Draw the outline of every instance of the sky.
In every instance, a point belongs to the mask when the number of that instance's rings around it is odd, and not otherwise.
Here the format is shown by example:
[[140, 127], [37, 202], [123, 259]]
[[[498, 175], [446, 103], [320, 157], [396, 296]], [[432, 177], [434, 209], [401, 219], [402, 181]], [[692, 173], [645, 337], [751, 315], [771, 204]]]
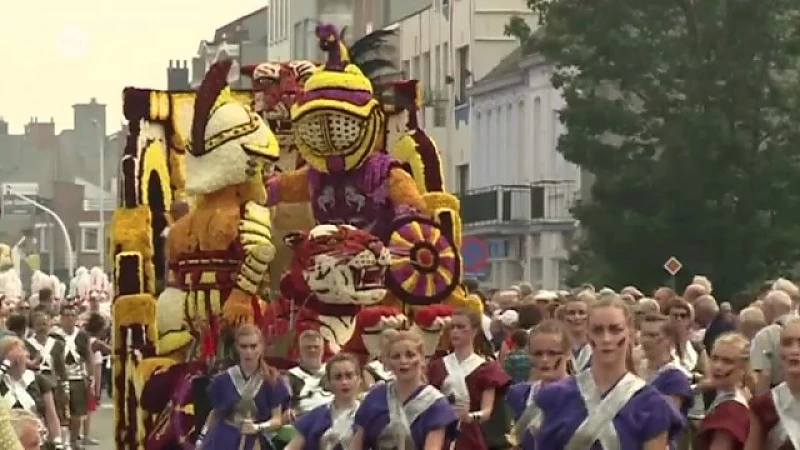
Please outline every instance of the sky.
[[202, 39], [212, 39], [216, 29], [267, 4], [268, 0], [147, 0], [23, 0], [18, 2], [4, 1], [0, 9], [0, 54], [4, 55], [0, 72], [0, 116], [10, 123], [11, 133], [21, 133], [31, 116], [45, 122], [54, 117], [57, 131], [73, 128], [72, 104], [88, 102], [92, 97], [107, 105], [107, 130], [109, 134], [119, 129], [122, 118], [121, 91], [126, 86], [166, 89], [166, 69], [171, 59], [192, 60]]

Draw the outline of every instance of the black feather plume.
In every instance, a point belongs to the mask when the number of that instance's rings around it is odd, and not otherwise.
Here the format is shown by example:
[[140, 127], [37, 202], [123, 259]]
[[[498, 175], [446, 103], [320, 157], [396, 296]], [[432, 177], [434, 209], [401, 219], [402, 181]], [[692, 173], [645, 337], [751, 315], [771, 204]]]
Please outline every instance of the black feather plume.
[[349, 51], [351, 62], [360, 68], [364, 75], [374, 82], [375, 78], [384, 71], [397, 68], [391, 59], [396, 50], [389, 39], [397, 34], [395, 30], [376, 30], [371, 33], [363, 37], [349, 46]]

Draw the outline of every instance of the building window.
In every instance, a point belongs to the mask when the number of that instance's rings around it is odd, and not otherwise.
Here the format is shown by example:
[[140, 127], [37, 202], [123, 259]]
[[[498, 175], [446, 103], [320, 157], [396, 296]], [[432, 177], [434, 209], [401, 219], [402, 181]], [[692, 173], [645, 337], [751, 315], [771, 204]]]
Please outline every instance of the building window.
[[402, 63], [402, 68], [403, 76], [407, 78], [411, 76], [410, 61], [405, 59]]
[[465, 195], [468, 189], [469, 185], [469, 164], [462, 164], [457, 166], [456, 167], [456, 181], [457, 193], [461, 196]]
[[80, 239], [81, 243], [80, 248], [82, 253], [91, 254], [99, 254], [100, 250], [100, 225], [96, 223], [82, 223], [80, 226], [81, 232]]
[[442, 71], [445, 77], [452, 77], [453, 75], [450, 70], [451, 66], [451, 56], [449, 46], [447, 42], [443, 44], [443, 53], [442, 51], [443, 59], [443, 69]]
[[52, 230], [52, 224], [40, 223], [35, 225], [36, 231], [35, 235], [38, 243], [38, 253], [49, 253], [50, 251]]
[[442, 79], [441, 68], [441, 47], [437, 44], [435, 48], [433, 63], [434, 67], [434, 76], [433, 85], [437, 93], [441, 92], [441, 83]]
[[459, 105], [467, 101], [467, 97], [466, 93], [471, 75], [469, 68], [469, 46], [464, 46], [458, 49], [457, 54], [458, 80], [458, 90], [457, 101]]
[[293, 57], [296, 59], [304, 59], [308, 57], [305, 55], [306, 45], [305, 22], [301, 21], [294, 24], [294, 28], [293, 41], [294, 42]]
[[433, 86], [433, 83], [431, 83], [431, 57], [430, 52], [425, 52], [422, 56], [422, 68], [421, 79], [422, 83], [430, 89], [430, 86]]
[[420, 78], [420, 58], [419, 56], [415, 56], [412, 63], [411, 70], [411, 78], [417, 80], [421, 79]]

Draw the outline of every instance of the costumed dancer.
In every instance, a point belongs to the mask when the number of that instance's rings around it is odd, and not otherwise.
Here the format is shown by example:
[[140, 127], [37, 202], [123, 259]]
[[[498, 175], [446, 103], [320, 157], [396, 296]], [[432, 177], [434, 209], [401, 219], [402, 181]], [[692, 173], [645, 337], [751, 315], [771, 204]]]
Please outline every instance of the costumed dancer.
[[38, 366], [38, 374], [54, 386], [54, 398], [57, 410], [63, 427], [67, 427], [69, 418], [68, 409], [69, 381], [65, 360], [65, 343], [62, 337], [51, 332], [50, 317], [45, 309], [41, 305], [33, 310], [30, 317], [33, 334], [26, 342], [29, 355]]
[[61, 331], [65, 342], [64, 356], [69, 384], [69, 413], [70, 419], [69, 432], [72, 448], [80, 448], [79, 443], [84, 442], [81, 433], [83, 420], [89, 412], [89, 395], [94, 389], [94, 380], [92, 376], [94, 365], [94, 356], [91, 350], [89, 336], [77, 326], [77, 320], [78, 314], [75, 306], [66, 303], [61, 306], [60, 315]]
[[568, 297], [564, 307], [564, 322], [567, 326], [567, 331], [570, 337], [571, 348], [570, 367], [571, 373], [576, 373], [588, 368], [591, 361], [592, 349], [588, 342], [587, 315], [588, 305], [590, 301], [587, 297], [592, 298], [595, 296], [588, 292], [584, 291], [573, 297]]
[[750, 404], [750, 428], [744, 450], [795, 450], [800, 449], [800, 318], [795, 317], [786, 321], [781, 331], [779, 352], [785, 381], [773, 388], [768, 392], [753, 398]]
[[452, 404], [461, 422], [459, 435], [455, 444], [455, 450], [477, 449], [489, 450], [481, 425], [488, 420], [493, 413], [496, 400], [504, 397], [507, 389], [511, 383], [511, 379], [496, 362], [476, 353], [476, 339], [486, 340], [482, 328], [482, 321], [479, 313], [463, 310], [455, 310], [450, 325], [450, 341], [454, 352], [430, 362], [428, 375], [431, 385], [441, 390]]
[[326, 366], [323, 362], [323, 339], [318, 330], [304, 330], [298, 337], [298, 344], [299, 358], [298, 365], [287, 371], [287, 376], [291, 390], [291, 408], [288, 412], [291, 420], [300, 417], [314, 409], [331, 401], [333, 395], [328, 391], [325, 381]]
[[365, 307], [356, 316], [353, 336], [342, 349], [359, 358], [359, 362], [362, 364], [362, 375], [365, 387], [369, 388], [376, 383], [394, 380], [394, 375], [385, 365], [383, 355], [386, 339], [390, 334], [402, 329], [407, 329], [409, 324], [408, 318], [403, 314], [400, 309], [392, 306], [381, 305]]
[[346, 353], [338, 353], [329, 360], [325, 367], [325, 378], [333, 393], [332, 401], [328, 404], [319, 406], [297, 420], [294, 426], [297, 432], [285, 450], [349, 450], [353, 434], [353, 429], [355, 414], [359, 405], [358, 397], [362, 380], [360, 374], [361, 370], [359, 361], [356, 356]]
[[628, 450], [666, 448], [670, 438], [680, 430], [682, 422], [678, 412], [657, 390], [635, 375], [631, 354], [633, 331], [632, 315], [626, 303], [616, 294], [602, 294], [589, 306], [588, 315], [589, 341], [593, 351], [592, 363], [589, 368], [570, 378], [543, 386], [533, 399], [543, 414], [543, 420], [535, 439], [536, 450], [585, 450], [596, 448], [595, 443], [599, 441], [602, 448]]
[[[650, 385], [654, 387], [671, 401], [680, 412], [685, 420], [694, 402], [694, 393], [689, 380], [690, 375], [670, 353], [676, 337], [667, 317], [659, 314], [647, 314], [640, 323], [639, 338], [644, 355], [639, 372]], [[671, 448], [689, 449], [690, 436], [685, 432], [678, 437], [678, 442], [671, 442]], [[688, 432], [688, 427], [683, 430]]]
[[514, 423], [514, 435], [517, 444], [521, 450], [534, 450], [534, 438], [542, 420], [541, 412], [533, 400], [535, 395], [540, 389], [545, 384], [565, 379], [568, 375], [568, 369], [570, 350], [570, 342], [569, 337], [563, 325], [555, 320], [545, 320], [533, 328], [529, 334], [528, 350], [531, 356], [531, 366], [530, 381], [521, 382], [511, 386], [506, 395], [506, 401], [512, 411]]
[[2, 376], [0, 380], [0, 392], [6, 405], [12, 409], [19, 408], [44, 417], [49, 439], [53, 446], [58, 449], [63, 448], [60, 422], [53, 395], [55, 384], [27, 368], [27, 351], [23, 341], [15, 336], [7, 336], [0, 339], [0, 353], [5, 359], [0, 369]]
[[711, 356], [711, 380], [716, 391], [716, 396], [706, 412], [704, 418], [700, 423], [697, 437], [699, 449], [714, 448], [725, 448], [735, 450], [743, 450], [750, 426], [748, 400], [743, 390], [743, 382], [750, 372], [748, 361], [750, 344], [746, 337], [738, 333], [726, 333], [717, 338], [713, 345]]
[[272, 449], [273, 445], [264, 433], [274, 431], [281, 427], [283, 406], [289, 402], [289, 394], [277, 371], [263, 362], [263, 336], [259, 328], [253, 325], [245, 324], [236, 329], [235, 342], [239, 357], [239, 363], [214, 376], [209, 387], [209, 392], [212, 408], [204, 428], [198, 437], [197, 448], [213, 450], [221, 449], [260, 450]]
[[365, 397], [355, 415], [355, 431], [350, 449], [392, 450], [433, 449], [448, 448], [457, 435], [458, 417], [445, 396], [434, 387], [424, 382], [424, 369], [425, 361], [422, 338], [412, 331], [399, 331], [389, 336], [386, 349], [387, 363], [396, 376], [394, 381], [375, 385]]

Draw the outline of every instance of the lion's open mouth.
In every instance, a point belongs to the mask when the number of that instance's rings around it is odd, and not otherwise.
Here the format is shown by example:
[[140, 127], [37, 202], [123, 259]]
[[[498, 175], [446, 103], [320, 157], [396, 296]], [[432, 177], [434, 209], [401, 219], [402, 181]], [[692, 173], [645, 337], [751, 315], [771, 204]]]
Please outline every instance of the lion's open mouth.
[[354, 286], [356, 290], [370, 290], [384, 287], [384, 279], [386, 268], [379, 266], [370, 266], [372, 267], [360, 268], [352, 268], [350, 269], [353, 275]]

